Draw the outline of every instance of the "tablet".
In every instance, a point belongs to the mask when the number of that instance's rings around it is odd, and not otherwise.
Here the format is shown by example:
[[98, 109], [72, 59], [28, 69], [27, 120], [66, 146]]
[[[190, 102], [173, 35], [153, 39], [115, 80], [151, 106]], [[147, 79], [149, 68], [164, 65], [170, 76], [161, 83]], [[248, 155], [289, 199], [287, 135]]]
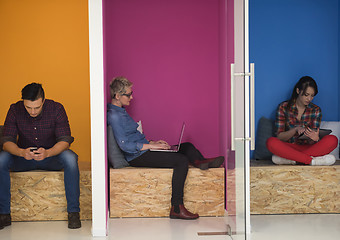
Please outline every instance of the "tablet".
[[[327, 129], [320, 129], [319, 132], [319, 138], [321, 139], [325, 136], [330, 134], [332, 131], [333, 130]], [[301, 134], [298, 138], [299, 139], [311, 139], [305, 135], [303, 134], [305, 133]]]

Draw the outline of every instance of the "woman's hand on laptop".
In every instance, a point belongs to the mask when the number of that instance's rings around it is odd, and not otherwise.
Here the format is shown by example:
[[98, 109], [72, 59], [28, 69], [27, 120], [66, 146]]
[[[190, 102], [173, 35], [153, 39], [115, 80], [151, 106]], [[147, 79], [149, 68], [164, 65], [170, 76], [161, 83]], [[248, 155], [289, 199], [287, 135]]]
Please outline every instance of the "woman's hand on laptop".
[[150, 143], [148, 144], [149, 149], [170, 149], [170, 145], [165, 141], [163, 140], [159, 140], [157, 141], [150, 141]]
[[170, 149], [170, 145], [166, 142], [162, 140], [158, 140], [160, 141], [150, 141], [149, 144], [143, 144], [143, 146], [141, 150], [141, 151], [151, 149]]
[[156, 143], [165, 144], [169, 146], [170, 148], [170, 146], [166, 141], [162, 140], [158, 140], [157, 142], [156, 140]]

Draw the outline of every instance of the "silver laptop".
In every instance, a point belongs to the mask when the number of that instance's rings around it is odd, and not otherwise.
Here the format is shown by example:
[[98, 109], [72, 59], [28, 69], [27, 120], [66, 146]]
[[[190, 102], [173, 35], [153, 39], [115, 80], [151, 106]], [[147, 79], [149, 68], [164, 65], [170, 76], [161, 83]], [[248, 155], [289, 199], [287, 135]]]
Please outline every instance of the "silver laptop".
[[177, 152], [179, 151], [182, 139], [185, 127], [185, 123], [183, 122], [182, 126], [182, 130], [181, 131], [179, 140], [178, 145], [172, 145], [171, 144], [170, 149], [150, 149], [150, 151], [154, 151], [169, 152]]

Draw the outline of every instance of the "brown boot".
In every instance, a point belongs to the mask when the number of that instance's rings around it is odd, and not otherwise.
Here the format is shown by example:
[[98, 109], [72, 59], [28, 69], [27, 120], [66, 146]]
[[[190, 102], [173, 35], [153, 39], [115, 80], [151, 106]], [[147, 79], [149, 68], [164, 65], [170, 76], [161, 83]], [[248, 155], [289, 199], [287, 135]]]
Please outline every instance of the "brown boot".
[[224, 162], [225, 160], [223, 156], [221, 156], [214, 158], [210, 158], [202, 160], [197, 160], [194, 162], [194, 166], [200, 168], [201, 170], [205, 170], [209, 168], [217, 168], [221, 166]]
[[193, 220], [199, 218], [199, 216], [198, 214], [194, 214], [188, 211], [184, 206], [185, 205], [179, 205], [178, 208], [179, 208], [179, 212], [176, 213], [175, 210], [175, 206], [173, 206], [171, 207], [170, 216], [171, 219], [176, 219]]

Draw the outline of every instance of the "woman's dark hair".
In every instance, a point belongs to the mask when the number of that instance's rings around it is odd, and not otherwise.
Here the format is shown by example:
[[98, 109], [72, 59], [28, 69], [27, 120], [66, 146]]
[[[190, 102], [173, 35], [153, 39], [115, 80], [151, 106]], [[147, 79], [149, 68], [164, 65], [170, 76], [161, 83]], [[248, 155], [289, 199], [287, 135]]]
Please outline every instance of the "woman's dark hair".
[[22, 98], [23, 100], [27, 100], [34, 101], [40, 98], [45, 99], [45, 96], [44, 91], [41, 84], [36, 83], [32, 83], [27, 85], [22, 89], [21, 94], [22, 92]]
[[296, 84], [293, 90], [292, 95], [289, 101], [288, 102], [288, 108], [289, 108], [295, 103], [297, 98], [299, 94], [297, 93], [296, 89], [299, 89], [299, 92], [303, 94], [305, 94], [306, 91], [308, 87], [310, 87], [314, 89], [314, 96], [316, 96], [318, 92], [317, 84], [313, 78], [308, 76], [303, 76], [305, 77], [301, 77], [300, 79]]

